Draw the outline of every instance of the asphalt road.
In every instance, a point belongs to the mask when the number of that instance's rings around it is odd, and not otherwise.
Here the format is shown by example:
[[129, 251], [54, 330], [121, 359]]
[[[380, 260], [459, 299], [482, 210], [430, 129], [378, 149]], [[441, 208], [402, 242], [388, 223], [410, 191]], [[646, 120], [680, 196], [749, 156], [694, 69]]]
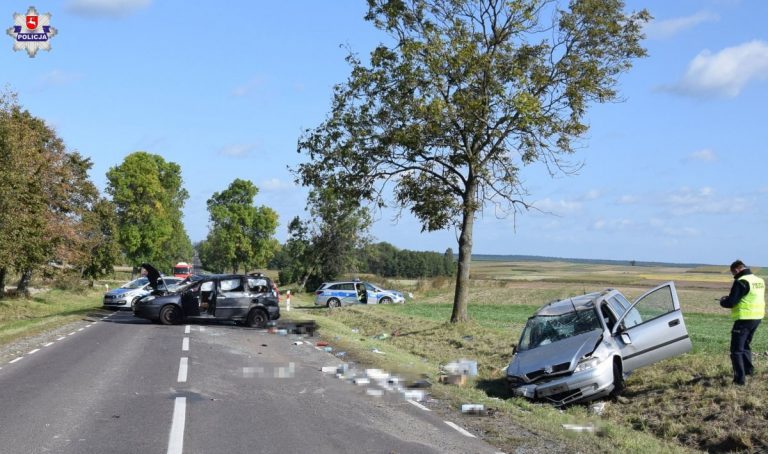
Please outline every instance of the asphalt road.
[[106, 318], [96, 317], [78, 323], [0, 362], [0, 451], [4, 453], [303, 453], [493, 453], [497, 451], [449, 420], [403, 399], [398, 393], [384, 391], [382, 396], [372, 396], [382, 390], [376, 385], [356, 385], [321, 372], [321, 367], [338, 364], [340, 360], [307, 344], [294, 345], [294, 339], [227, 324], [158, 325], [134, 318], [131, 313], [105, 313]]

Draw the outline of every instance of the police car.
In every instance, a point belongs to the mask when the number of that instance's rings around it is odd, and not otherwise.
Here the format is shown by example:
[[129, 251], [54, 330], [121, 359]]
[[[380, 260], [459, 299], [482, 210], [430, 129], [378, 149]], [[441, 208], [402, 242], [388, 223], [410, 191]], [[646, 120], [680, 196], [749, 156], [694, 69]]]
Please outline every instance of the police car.
[[315, 305], [321, 306], [334, 307], [353, 304], [380, 304], [397, 303], [401, 304], [405, 303], [405, 299], [402, 293], [391, 290], [385, 290], [371, 283], [357, 280], [352, 281], [325, 282], [315, 292]]

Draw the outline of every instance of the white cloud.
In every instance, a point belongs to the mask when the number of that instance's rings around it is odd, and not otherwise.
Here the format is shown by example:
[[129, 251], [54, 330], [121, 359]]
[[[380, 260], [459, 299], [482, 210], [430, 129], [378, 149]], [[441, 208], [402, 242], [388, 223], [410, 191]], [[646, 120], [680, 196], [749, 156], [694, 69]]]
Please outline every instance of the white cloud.
[[72, 0], [68, 3], [67, 8], [74, 13], [85, 16], [96, 17], [124, 17], [130, 15], [143, 8], [147, 7], [151, 4], [152, 0]]
[[708, 162], [712, 162], [717, 160], [717, 155], [713, 150], [709, 149], [703, 149], [691, 153], [688, 157], [691, 160]]
[[726, 48], [714, 54], [710, 50], [705, 50], [700, 53], [689, 63], [686, 73], [680, 81], [674, 86], [661, 87], [660, 89], [680, 94], [697, 97], [734, 97], [740, 94], [746, 85], [753, 80], [759, 80], [768, 79], [768, 43], [758, 40], [754, 40], [737, 46]]
[[662, 229], [663, 234], [674, 237], [695, 237], [700, 235], [700, 230], [690, 227], [681, 227], [675, 228], [671, 227], [667, 227]]
[[595, 189], [588, 191], [583, 197], [584, 200], [595, 200], [601, 197], [602, 195], [601, 191], [597, 190], [598, 189]]
[[639, 197], [632, 195], [622, 195], [617, 199], [617, 203], [624, 205], [635, 204], [639, 202]]
[[742, 212], [747, 209], [748, 203], [746, 199], [738, 197], [729, 198], [719, 197], [713, 189], [708, 187], [704, 187], [697, 190], [687, 188], [683, 188], [678, 191], [665, 196], [662, 203], [668, 207], [671, 214], [681, 216], [695, 214], [725, 214]]
[[570, 214], [581, 211], [582, 205], [580, 202], [563, 200], [553, 200], [548, 198], [535, 202], [534, 206], [538, 209], [545, 212], [552, 213], [557, 215]]
[[232, 91], [232, 95], [238, 97], [242, 97], [246, 96], [250, 94], [264, 85], [264, 81], [262, 78], [256, 77], [243, 84], [238, 86]]
[[69, 72], [58, 69], [55, 69], [44, 74], [39, 78], [38, 83], [39, 88], [42, 89], [69, 85], [83, 78], [82, 75], [77, 73]]
[[661, 20], [653, 20], [645, 26], [644, 30], [649, 38], [658, 39], [662, 39], [671, 37], [679, 33], [692, 28], [702, 23], [720, 20], [717, 14], [707, 11], [700, 11], [692, 15], [683, 17]]
[[622, 230], [633, 227], [636, 223], [634, 221], [627, 219], [612, 219], [608, 220], [601, 218], [599, 218], [592, 223], [592, 228], [596, 230], [611, 230], [615, 231]]
[[240, 157], [240, 158], [249, 156], [257, 147], [251, 144], [235, 144], [224, 147], [219, 150], [219, 154], [226, 156], [233, 157]]
[[279, 191], [288, 189], [292, 189], [297, 186], [291, 182], [286, 182], [281, 180], [277, 178], [271, 178], [271, 179], [263, 181], [259, 184], [259, 188], [263, 189], [267, 191]]

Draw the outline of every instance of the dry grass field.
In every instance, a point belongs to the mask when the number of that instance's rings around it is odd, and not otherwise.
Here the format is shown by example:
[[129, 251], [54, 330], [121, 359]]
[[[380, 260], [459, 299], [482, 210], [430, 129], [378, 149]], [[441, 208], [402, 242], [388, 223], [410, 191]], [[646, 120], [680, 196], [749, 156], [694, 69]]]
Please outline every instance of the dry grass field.
[[[716, 298], [727, 293], [732, 281], [726, 266], [697, 268], [595, 265], [560, 262], [473, 262], [469, 312], [472, 322], [459, 326], [448, 324], [453, 301], [453, 281], [449, 279], [384, 281], [383, 285], [413, 293], [414, 298], [404, 305], [351, 307], [333, 311], [310, 309], [311, 295], [298, 296], [307, 309], [292, 312], [317, 319], [325, 334], [357, 359], [435, 378], [438, 365], [463, 357], [478, 359], [479, 378], [468, 388], [437, 386], [432, 391], [457, 404], [472, 399], [497, 408], [496, 418], [471, 420], [489, 440], [508, 453], [522, 446], [540, 450], [541, 446], [515, 434], [521, 427], [546, 440], [555, 440], [572, 450], [584, 452], [673, 452], [686, 450], [716, 452], [768, 452], [768, 404], [763, 397], [768, 394], [768, 325], [760, 328], [753, 342], [758, 372], [743, 389], [732, 385], [728, 350], [731, 322], [728, 311], [719, 307]], [[525, 321], [537, 307], [552, 300], [610, 287], [616, 288], [633, 298], [658, 284], [674, 280], [694, 350], [690, 353], [635, 372], [628, 379], [623, 399], [606, 401], [602, 416], [591, 413], [588, 405], [574, 405], [564, 410], [511, 397], [505, 386], [503, 369], [510, 361], [512, 344], [516, 343]], [[574, 434], [563, 430], [562, 424], [574, 421], [598, 426], [597, 434]], [[369, 353], [373, 347], [387, 352], [386, 357]], [[373, 338], [379, 333], [395, 333], [382, 341]], [[512, 424], [508, 430], [497, 419], [502, 416]]]

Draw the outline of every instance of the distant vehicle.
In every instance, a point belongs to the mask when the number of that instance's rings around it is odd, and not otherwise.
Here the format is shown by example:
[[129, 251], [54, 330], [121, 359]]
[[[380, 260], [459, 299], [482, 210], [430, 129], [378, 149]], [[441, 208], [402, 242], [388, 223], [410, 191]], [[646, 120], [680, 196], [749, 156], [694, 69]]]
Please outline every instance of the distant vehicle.
[[193, 266], [185, 262], [180, 262], [173, 266], [173, 276], [184, 279], [188, 277], [193, 274]]
[[[118, 310], [122, 309], [127, 310], [131, 310], [135, 302], [142, 296], [149, 294], [151, 290], [148, 277], [142, 277], [125, 284], [118, 288], [107, 291], [104, 296], [103, 301], [103, 308], [107, 309]], [[171, 291], [176, 284], [180, 283], [182, 279], [174, 277], [161, 277], [160, 288], [166, 288]]]
[[340, 281], [323, 283], [315, 292], [315, 305], [331, 307], [354, 304], [373, 304], [404, 303], [405, 299], [402, 293], [392, 290], [385, 290], [371, 283], [356, 280], [354, 281]]
[[611, 394], [617, 395], [623, 391], [625, 378], [634, 370], [690, 351], [692, 346], [684, 321], [673, 281], [648, 291], [631, 304], [618, 290], [610, 289], [549, 303], [538, 310], [526, 323], [518, 344], [513, 351], [513, 358], [507, 369], [507, 380], [515, 395], [551, 402], [560, 406], [579, 401], [591, 400]]
[[173, 291], [168, 292], [158, 289], [138, 300], [133, 308], [135, 316], [169, 325], [181, 323], [186, 320], [225, 320], [260, 328], [264, 328], [270, 320], [277, 320], [280, 316], [277, 293], [271, 280], [265, 276], [259, 275], [194, 275]]

